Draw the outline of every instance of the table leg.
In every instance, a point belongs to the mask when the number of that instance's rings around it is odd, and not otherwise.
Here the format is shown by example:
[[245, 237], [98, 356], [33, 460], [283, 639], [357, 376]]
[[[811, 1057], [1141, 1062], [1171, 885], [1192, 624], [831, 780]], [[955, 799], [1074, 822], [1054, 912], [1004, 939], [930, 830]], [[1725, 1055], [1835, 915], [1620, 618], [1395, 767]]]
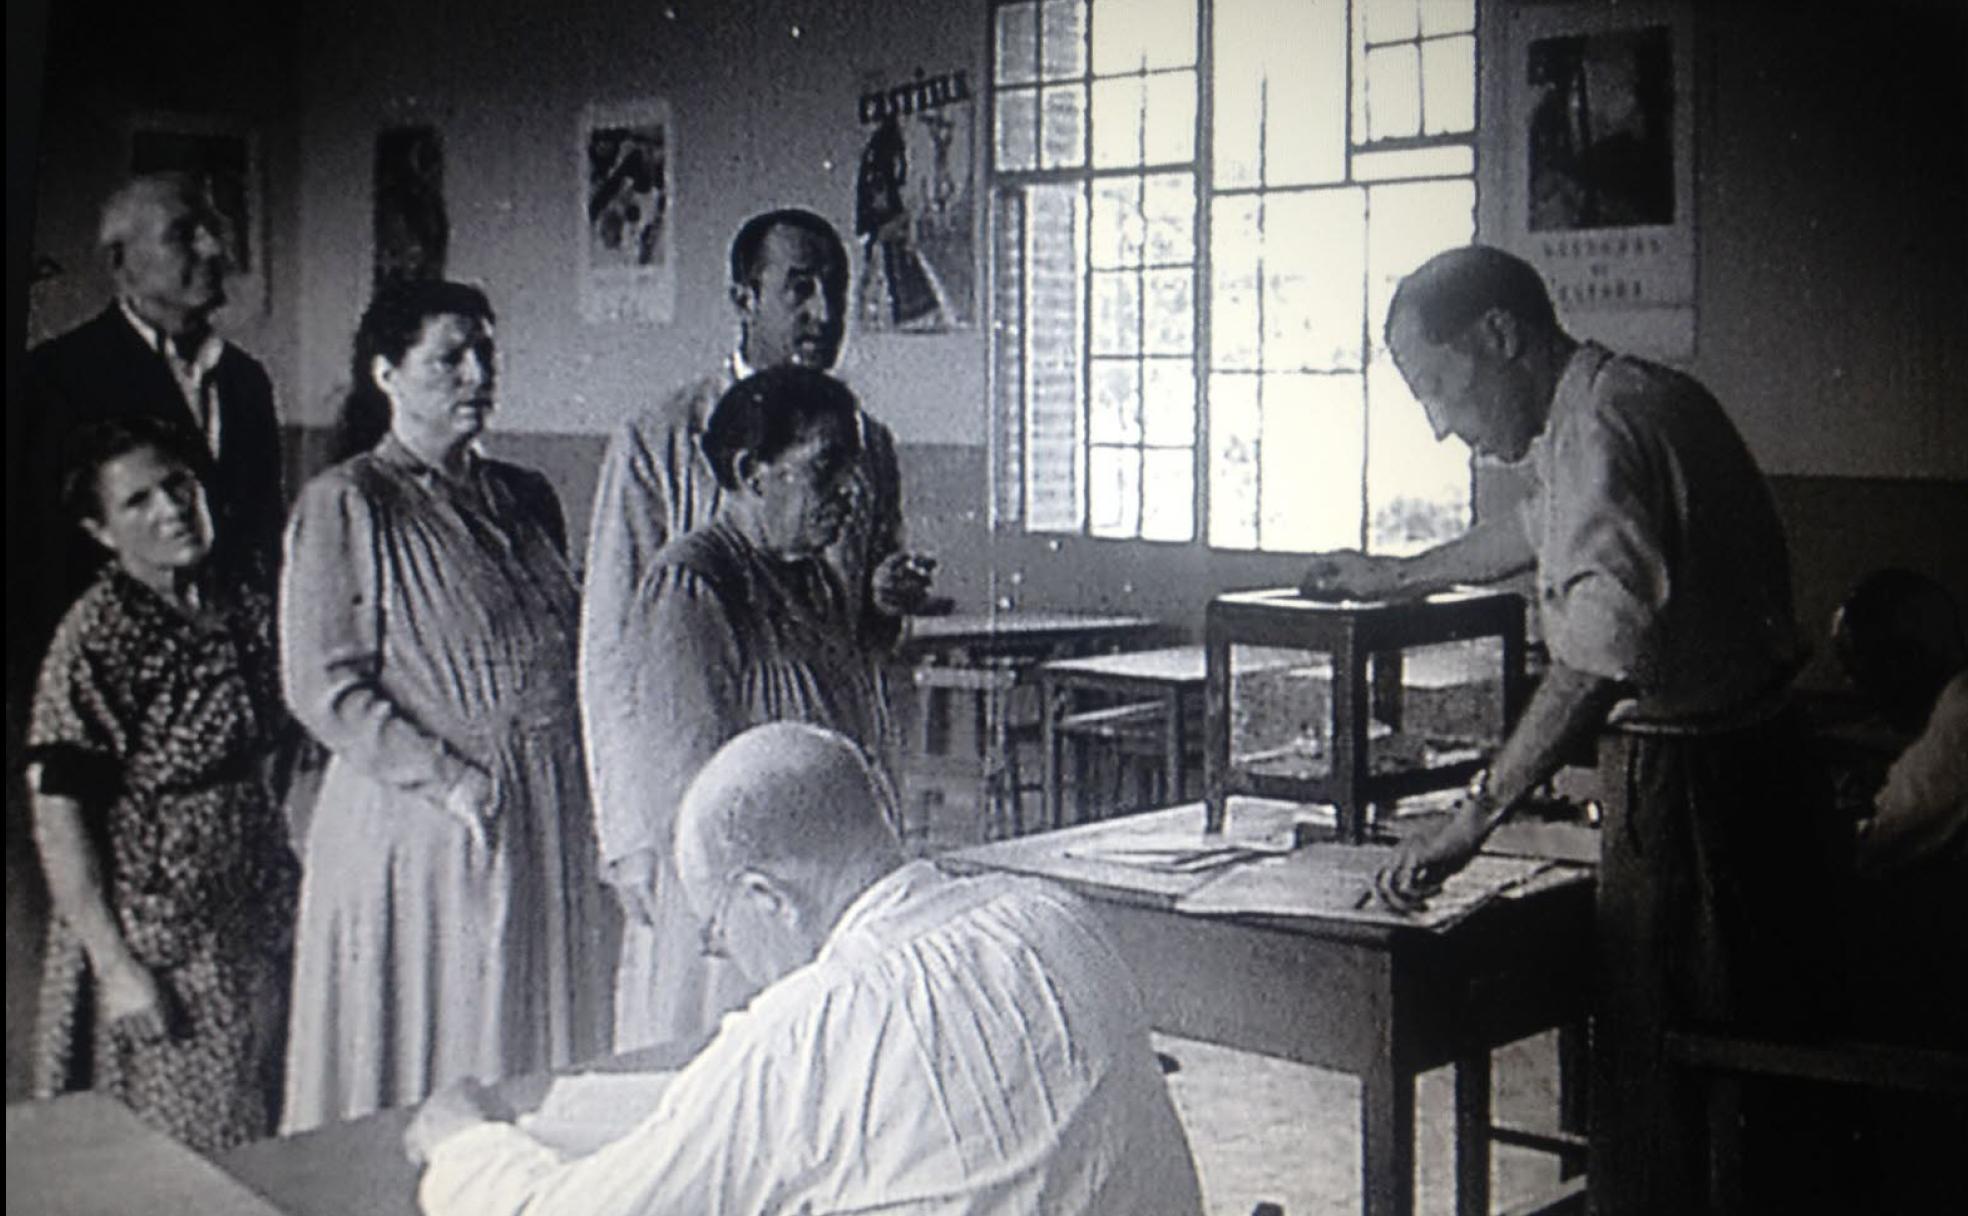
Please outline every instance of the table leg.
[[1186, 798], [1185, 784], [1186, 768], [1185, 756], [1186, 738], [1186, 724], [1184, 714], [1184, 700], [1180, 686], [1171, 685], [1164, 691], [1165, 769], [1164, 803], [1171, 805], [1182, 804]]
[[[1557, 1034], [1559, 1128], [1565, 1132], [1582, 1136], [1589, 1134], [1589, 1078], [1591, 1070], [1587, 1027], [1581, 1022], [1559, 1027]], [[1571, 1178], [1585, 1171], [1585, 1163], [1570, 1157], [1561, 1159], [1561, 1178]]]
[[1056, 722], [1068, 692], [1057, 687], [1052, 678], [1040, 673], [1040, 724], [1044, 822], [1055, 830], [1063, 825], [1062, 767], [1061, 742]]
[[1489, 1208], [1491, 1057], [1486, 1049], [1455, 1061], [1454, 1069], [1454, 1102], [1455, 1210], [1458, 1216], [1487, 1216]]
[[1367, 1216], [1412, 1216], [1414, 1205], [1414, 1077], [1395, 1068], [1389, 1060], [1374, 1064], [1361, 1076], [1361, 1100], [1363, 1213]]

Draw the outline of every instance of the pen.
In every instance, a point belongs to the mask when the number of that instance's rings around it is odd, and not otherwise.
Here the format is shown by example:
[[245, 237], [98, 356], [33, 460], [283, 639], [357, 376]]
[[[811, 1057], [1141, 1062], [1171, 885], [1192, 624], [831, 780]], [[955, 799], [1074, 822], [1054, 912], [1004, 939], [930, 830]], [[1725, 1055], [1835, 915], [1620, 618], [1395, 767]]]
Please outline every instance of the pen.
[[1353, 910], [1364, 910], [1374, 898], [1375, 892], [1373, 887], [1367, 886], [1354, 901], [1352, 905]]

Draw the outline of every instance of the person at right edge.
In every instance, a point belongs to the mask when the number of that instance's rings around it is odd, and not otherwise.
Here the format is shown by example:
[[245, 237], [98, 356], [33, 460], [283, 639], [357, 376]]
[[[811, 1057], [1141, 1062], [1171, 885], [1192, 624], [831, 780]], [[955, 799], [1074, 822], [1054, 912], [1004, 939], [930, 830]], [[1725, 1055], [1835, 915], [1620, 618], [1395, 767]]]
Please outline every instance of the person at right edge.
[[[1393, 360], [1439, 437], [1454, 434], [1480, 454], [1525, 466], [1532, 486], [1520, 514], [1486, 518], [1459, 538], [1406, 559], [1339, 552], [1314, 556], [1301, 583], [1306, 596], [1372, 600], [1418, 596], [1456, 584], [1489, 583], [1535, 568], [1535, 598], [1552, 663], [1523, 714], [1442, 826], [1409, 836], [1374, 880], [1382, 900], [1409, 909], [1474, 856], [1491, 830], [1575, 748], [1595, 738], [1605, 806], [1597, 900], [1590, 1188], [1596, 1213], [1693, 1213], [1707, 1207], [1709, 1134], [1703, 1077], [1666, 1058], [1664, 1033], [1707, 1026], [1780, 1033], [1821, 1016], [1833, 990], [1820, 973], [1832, 878], [1828, 784], [1807, 757], [1788, 689], [1801, 660], [1785, 538], [1761, 472], [1719, 403], [1690, 376], [1574, 338], [1558, 322], [1545, 283], [1526, 261], [1480, 244], [1438, 254], [1399, 283], [1383, 335]], [[1813, 1138], [1834, 1134], [1806, 1094], [1762, 1084], [1744, 1091], [1744, 1177], [1755, 1210], [1788, 1210], [1781, 1188], [1797, 1184], [1822, 1199], [1835, 1152], [1812, 1152]]]

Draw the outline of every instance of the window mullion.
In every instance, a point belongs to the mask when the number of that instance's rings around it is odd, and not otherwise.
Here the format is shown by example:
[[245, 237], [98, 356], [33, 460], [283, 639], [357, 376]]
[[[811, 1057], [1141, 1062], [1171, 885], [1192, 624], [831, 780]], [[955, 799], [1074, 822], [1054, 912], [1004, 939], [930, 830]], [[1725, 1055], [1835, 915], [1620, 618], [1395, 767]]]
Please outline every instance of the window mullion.
[[1213, 183], [1214, 53], [1213, 28], [1214, 0], [1199, 0], [1195, 89], [1197, 97], [1194, 149], [1192, 229], [1192, 340], [1191, 363], [1192, 385], [1192, 542], [1207, 546], [1210, 503], [1210, 458], [1212, 442], [1208, 360], [1211, 340], [1212, 293], [1210, 236], [1211, 226], [1210, 188]]

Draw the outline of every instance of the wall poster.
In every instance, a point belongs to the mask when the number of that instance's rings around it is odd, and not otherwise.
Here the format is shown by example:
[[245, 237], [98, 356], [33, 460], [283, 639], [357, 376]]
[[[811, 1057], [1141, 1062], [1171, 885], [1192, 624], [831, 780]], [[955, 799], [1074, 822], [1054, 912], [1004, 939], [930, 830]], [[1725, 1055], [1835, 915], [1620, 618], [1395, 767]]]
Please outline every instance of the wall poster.
[[433, 125], [388, 127], [379, 133], [376, 145], [373, 191], [374, 288], [397, 279], [431, 280], [444, 278], [450, 228], [445, 203], [441, 136]]
[[227, 312], [257, 314], [266, 308], [267, 290], [264, 244], [264, 212], [257, 135], [249, 123], [229, 117], [147, 114], [132, 119], [129, 134], [129, 169], [132, 174], [179, 172], [192, 176], [224, 223], [222, 238], [229, 268], [226, 281]]
[[873, 331], [931, 333], [970, 328], [976, 321], [977, 257], [974, 152], [975, 103], [967, 70], [929, 77], [918, 68], [913, 78], [896, 84], [867, 79], [856, 106], [863, 142], [856, 182], [854, 220], [859, 272], [854, 302], [858, 325]]
[[674, 144], [669, 105], [662, 99], [590, 104], [583, 113], [579, 135], [581, 165], [580, 294], [583, 319], [590, 323], [621, 321], [666, 324], [673, 319], [676, 295], [674, 240], [671, 224]]
[[1521, 6], [1510, 10], [1506, 72], [1506, 231], [1503, 243], [1532, 261], [1549, 282], [1560, 313], [1575, 331], [1637, 353], [1684, 361], [1694, 355], [1697, 251], [1694, 182], [1692, 19], [1688, 6], [1655, 2], [1607, 6], [1582, 4]]

